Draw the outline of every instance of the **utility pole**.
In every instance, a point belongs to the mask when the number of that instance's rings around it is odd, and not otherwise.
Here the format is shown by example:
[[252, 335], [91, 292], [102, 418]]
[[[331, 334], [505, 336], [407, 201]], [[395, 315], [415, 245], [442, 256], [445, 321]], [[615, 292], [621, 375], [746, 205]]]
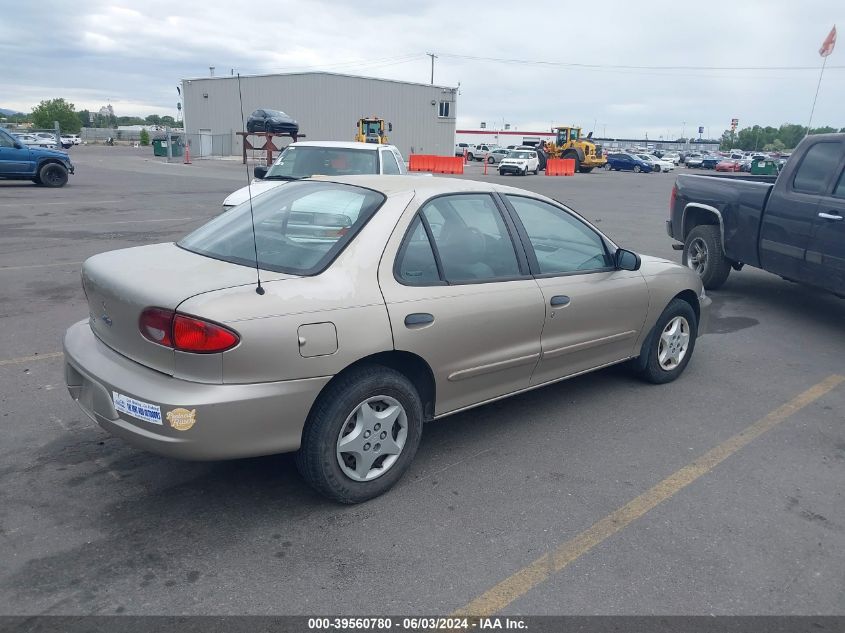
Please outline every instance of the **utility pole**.
[[434, 85], [434, 61], [437, 57], [435, 54], [431, 53], [427, 53], [425, 54], [431, 57], [431, 85]]

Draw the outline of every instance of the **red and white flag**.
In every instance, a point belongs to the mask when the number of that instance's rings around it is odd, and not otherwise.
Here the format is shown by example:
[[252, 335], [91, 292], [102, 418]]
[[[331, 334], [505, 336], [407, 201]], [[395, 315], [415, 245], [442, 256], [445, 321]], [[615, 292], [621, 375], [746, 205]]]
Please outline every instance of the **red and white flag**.
[[819, 51], [820, 56], [825, 57], [829, 56], [833, 52], [836, 42], [836, 29], [835, 24], [834, 26], [824, 41]]

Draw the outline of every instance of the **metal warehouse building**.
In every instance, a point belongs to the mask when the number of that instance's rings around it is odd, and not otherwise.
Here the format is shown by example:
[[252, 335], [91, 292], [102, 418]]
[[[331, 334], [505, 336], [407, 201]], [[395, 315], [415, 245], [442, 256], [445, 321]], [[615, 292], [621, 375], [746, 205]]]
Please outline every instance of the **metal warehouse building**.
[[[457, 89], [448, 87], [321, 72], [241, 76], [244, 116], [259, 108], [282, 110], [297, 120], [305, 140], [353, 141], [358, 119], [365, 116], [379, 116], [394, 126], [388, 134], [389, 142], [397, 146], [406, 158], [411, 153], [453, 155], [454, 145]], [[193, 155], [238, 155], [242, 153], [241, 137], [235, 134], [243, 129], [237, 77], [231, 76], [182, 79], [185, 130], [191, 140]], [[288, 138], [276, 140], [277, 145], [291, 142]]]

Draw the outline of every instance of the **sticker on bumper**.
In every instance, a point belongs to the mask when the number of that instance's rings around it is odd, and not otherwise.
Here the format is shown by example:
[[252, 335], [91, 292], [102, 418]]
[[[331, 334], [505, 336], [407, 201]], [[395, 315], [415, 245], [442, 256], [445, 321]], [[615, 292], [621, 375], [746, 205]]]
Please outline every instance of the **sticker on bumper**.
[[188, 410], [184, 408], [177, 408], [167, 412], [166, 417], [172, 428], [181, 431], [187, 431], [196, 423], [196, 409]]
[[161, 410], [159, 406], [137, 400], [119, 393], [113, 391], [113, 402], [114, 406], [117, 411], [138, 419], [155, 424], [163, 425]]

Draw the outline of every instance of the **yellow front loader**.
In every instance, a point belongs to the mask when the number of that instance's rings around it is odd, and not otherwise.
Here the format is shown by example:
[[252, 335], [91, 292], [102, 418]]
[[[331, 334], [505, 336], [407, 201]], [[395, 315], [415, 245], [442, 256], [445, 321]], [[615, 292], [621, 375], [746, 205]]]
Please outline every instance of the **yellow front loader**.
[[388, 140], [387, 131], [392, 131], [392, 123], [387, 123], [382, 119], [374, 116], [369, 118], [365, 117], [358, 120], [357, 127], [357, 132], [354, 140], [358, 142], [381, 144], [387, 144]]
[[575, 170], [583, 173], [588, 173], [597, 167], [602, 167], [608, 162], [602, 147], [591, 140], [592, 132], [585, 138], [581, 138], [581, 128], [570, 126], [561, 126], [553, 128], [552, 132], [556, 132], [556, 138], [554, 142], [546, 143], [545, 148], [549, 158], [570, 158], [575, 160]]

